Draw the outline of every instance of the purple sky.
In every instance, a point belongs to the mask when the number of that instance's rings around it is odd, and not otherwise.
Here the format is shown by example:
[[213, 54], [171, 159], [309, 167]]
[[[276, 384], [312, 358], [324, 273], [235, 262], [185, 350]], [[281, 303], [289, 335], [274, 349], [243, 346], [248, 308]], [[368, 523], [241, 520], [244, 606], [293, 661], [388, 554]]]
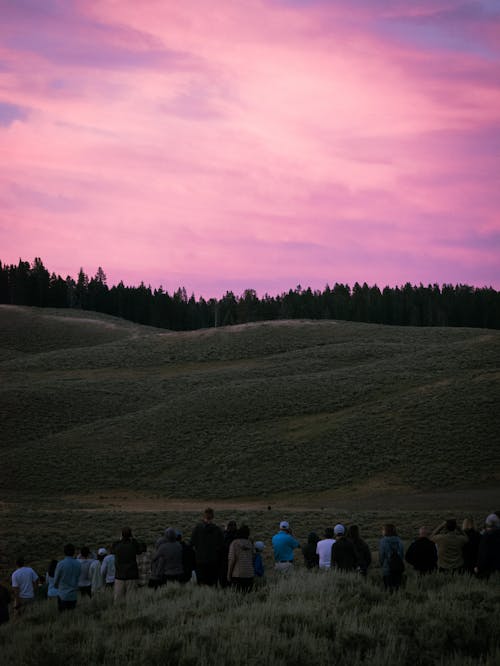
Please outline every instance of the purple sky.
[[200, 296], [221, 296], [227, 289], [275, 293], [299, 285], [322, 289], [326, 283], [363, 281], [383, 287], [387, 284], [448, 282], [500, 288], [500, 5], [497, 1], [376, 0], [185, 0], [178, 2], [159, 0], [0, 0], [0, 260], [11, 263], [40, 256], [51, 271], [76, 276], [81, 265], [90, 276], [102, 265], [111, 283], [163, 285], [169, 292], [181, 285]]

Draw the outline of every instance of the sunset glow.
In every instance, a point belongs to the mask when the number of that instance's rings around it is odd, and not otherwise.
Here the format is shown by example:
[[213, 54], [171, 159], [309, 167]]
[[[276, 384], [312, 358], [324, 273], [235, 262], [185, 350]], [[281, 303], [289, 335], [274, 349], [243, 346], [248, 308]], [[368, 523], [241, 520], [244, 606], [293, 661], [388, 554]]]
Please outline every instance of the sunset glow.
[[414, 2], [359, 0], [170, 0], [0, 0], [0, 260], [11, 263], [40, 256], [50, 271], [75, 276], [81, 266], [90, 276], [102, 265], [111, 283], [163, 285], [169, 292], [183, 284], [189, 293], [218, 297], [227, 290], [277, 293], [299, 285], [322, 289], [326, 283], [364, 281], [381, 286], [409, 283], [463, 283], [500, 288], [500, 4], [492, 1], [418, 0]]

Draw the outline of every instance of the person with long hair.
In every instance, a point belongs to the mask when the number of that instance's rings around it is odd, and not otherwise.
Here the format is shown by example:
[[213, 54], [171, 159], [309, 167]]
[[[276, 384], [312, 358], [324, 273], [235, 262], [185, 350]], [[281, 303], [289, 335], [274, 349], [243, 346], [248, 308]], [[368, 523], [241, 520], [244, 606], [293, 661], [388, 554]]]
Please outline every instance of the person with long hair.
[[47, 599], [57, 599], [58, 595], [58, 591], [55, 585], [55, 572], [58, 561], [54, 559], [52, 559], [49, 564], [46, 574], [46, 578], [48, 586], [47, 591]]
[[382, 534], [382, 538], [379, 543], [379, 554], [380, 564], [382, 568], [384, 587], [391, 593], [398, 590], [401, 586], [404, 569], [404, 548], [403, 543], [397, 534], [394, 524], [387, 524], [383, 526]]

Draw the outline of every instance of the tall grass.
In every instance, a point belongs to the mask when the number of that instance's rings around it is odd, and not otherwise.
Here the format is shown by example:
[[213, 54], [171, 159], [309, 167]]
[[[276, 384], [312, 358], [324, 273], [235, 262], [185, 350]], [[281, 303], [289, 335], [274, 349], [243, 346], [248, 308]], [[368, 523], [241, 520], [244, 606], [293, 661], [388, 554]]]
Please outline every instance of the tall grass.
[[500, 652], [498, 579], [487, 582], [466, 578], [447, 578], [435, 574], [421, 580], [411, 576], [404, 590], [389, 597], [375, 575], [365, 581], [354, 575], [301, 571], [279, 579], [271, 575], [269, 583], [244, 596], [233, 592], [173, 584], [157, 591], [141, 589], [124, 603], [114, 604], [105, 590], [89, 601], [80, 601], [75, 612], [60, 616], [52, 602], [40, 603], [15, 624], [0, 629], [0, 651], [6, 663], [29, 665], [98, 664], [176, 664], [197, 666], [259, 664], [295, 665], [314, 664], [430, 665], [435, 664], [499, 664]]

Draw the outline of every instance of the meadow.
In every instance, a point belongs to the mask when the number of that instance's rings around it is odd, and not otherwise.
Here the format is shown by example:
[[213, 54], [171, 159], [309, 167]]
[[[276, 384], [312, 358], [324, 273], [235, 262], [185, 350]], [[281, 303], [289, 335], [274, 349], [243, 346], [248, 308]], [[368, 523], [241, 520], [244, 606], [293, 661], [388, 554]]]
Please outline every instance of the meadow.
[[406, 590], [391, 601], [384, 595], [376, 567], [367, 582], [349, 577], [317, 577], [300, 570], [291, 581], [273, 580], [269, 542], [281, 518], [289, 519], [299, 540], [336, 522], [356, 523], [375, 552], [383, 522], [394, 521], [407, 545], [422, 524], [432, 527], [449, 515], [472, 516], [480, 525], [488, 512], [499, 509], [500, 332], [486, 329], [393, 327], [337, 321], [286, 321], [177, 333], [150, 328], [91, 312], [0, 306], [0, 512], [0, 573], [5, 579], [20, 553], [42, 574], [67, 540], [96, 547], [110, 544], [129, 523], [139, 538], [151, 545], [169, 524], [188, 535], [206, 504], [214, 505], [219, 525], [231, 519], [250, 524], [253, 538], [265, 540], [269, 584], [243, 600], [230, 593], [173, 587], [152, 598], [148, 590], [119, 612], [99, 597], [69, 618], [58, 618], [51, 607], [39, 607], [12, 631], [0, 630], [0, 649], [19, 663], [61, 663], [71, 657], [75, 663], [112, 663], [129, 659], [141, 663], [327, 663], [499, 663], [499, 638], [490, 621], [500, 608], [498, 588], [481, 581], [430, 579], [420, 583], [410, 576]]

